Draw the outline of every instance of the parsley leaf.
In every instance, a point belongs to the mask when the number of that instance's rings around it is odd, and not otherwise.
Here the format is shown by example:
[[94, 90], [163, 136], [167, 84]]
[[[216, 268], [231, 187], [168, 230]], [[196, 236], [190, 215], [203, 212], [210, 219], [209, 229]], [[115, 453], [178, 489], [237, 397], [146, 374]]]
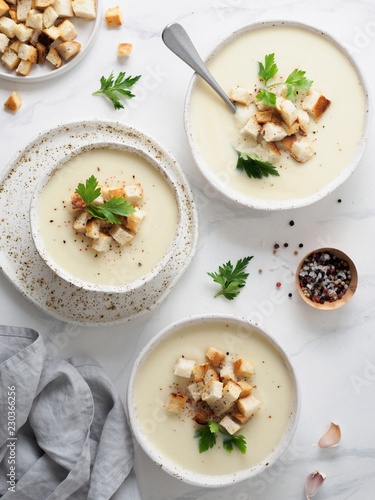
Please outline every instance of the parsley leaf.
[[195, 433], [194, 438], [199, 439], [199, 453], [204, 452], [213, 447], [216, 443], [216, 433], [219, 429], [219, 425], [215, 422], [208, 420], [206, 421], [210, 424], [198, 430]]
[[129, 77], [125, 78], [126, 73], [121, 71], [115, 81], [114, 80], [113, 70], [107, 80], [104, 76], [100, 78], [101, 87], [98, 91], [94, 92], [93, 95], [102, 93], [111, 100], [113, 104], [115, 109], [120, 109], [124, 107], [120, 100], [119, 94], [128, 98], [136, 97], [130, 90], [124, 90], [131, 87], [141, 78], [141, 74], [135, 77]]
[[99, 197], [101, 193], [101, 189], [97, 187], [99, 183], [93, 174], [89, 179], [86, 180], [85, 185], [81, 183], [78, 186], [76, 190], [77, 193], [87, 205], [90, 205], [95, 199]]
[[265, 56], [265, 62], [264, 66], [260, 61], [259, 64], [259, 71], [258, 75], [264, 80], [266, 87], [267, 85], [268, 80], [269, 80], [275, 76], [278, 71], [278, 68], [275, 62], [275, 54], [273, 53], [274, 54], [269, 54]]
[[257, 155], [243, 152], [236, 150], [238, 156], [238, 160], [236, 168], [240, 170], [244, 170], [249, 178], [255, 178], [260, 179], [264, 176], [267, 177], [270, 175], [278, 176], [280, 175], [275, 166], [271, 163], [263, 160], [259, 157]]
[[207, 273], [214, 281], [222, 286], [222, 290], [215, 295], [214, 298], [222, 295], [229, 300], [233, 300], [240, 293], [240, 289], [244, 287], [249, 274], [244, 272], [248, 264], [253, 257], [253, 256], [247, 257], [238, 261], [234, 269], [230, 261], [219, 267], [219, 273]]
[[256, 96], [257, 100], [262, 101], [267, 105], [275, 107], [276, 105], [276, 95], [272, 92], [266, 89], [261, 89], [257, 95]]
[[77, 187], [76, 192], [87, 205], [87, 209], [94, 217], [114, 223], [121, 224], [121, 219], [117, 216], [127, 216], [135, 212], [135, 208], [124, 198], [114, 197], [110, 200], [99, 206], [93, 205], [93, 201], [99, 197], [101, 193], [101, 189], [98, 185], [98, 181], [93, 174], [89, 179], [86, 180], [85, 185], [81, 183]]
[[246, 440], [244, 436], [242, 435], [231, 435], [227, 432], [220, 429], [220, 431], [223, 435], [223, 445], [224, 449], [229, 453], [232, 453], [233, 449], [233, 445], [237, 447], [241, 452], [242, 454], [246, 454], [247, 448]]

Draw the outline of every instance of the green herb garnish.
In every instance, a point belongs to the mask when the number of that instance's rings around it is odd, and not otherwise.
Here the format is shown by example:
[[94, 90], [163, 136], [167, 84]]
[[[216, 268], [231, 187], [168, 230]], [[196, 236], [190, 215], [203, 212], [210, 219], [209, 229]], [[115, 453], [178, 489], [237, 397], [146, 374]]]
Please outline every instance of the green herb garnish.
[[204, 452], [213, 447], [216, 443], [216, 435], [219, 431], [219, 424], [210, 420], [206, 420], [210, 424], [198, 430], [195, 433], [194, 438], [199, 439], [199, 453]]
[[141, 74], [135, 77], [129, 77], [125, 78], [125, 72], [120, 72], [118, 76], [114, 82], [113, 71], [110, 75], [107, 79], [103, 76], [100, 80], [101, 86], [100, 90], [93, 93], [93, 95], [102, 93], [111, 100], [113, 104], [115, 109], [120, 109], [124, 107], [120, 100], [120, 96], [124, 96], [128, 98], [136, 97], [130, 90], [124, 90], [131, 87], [141, 78]]
[[230, 261], [219, 267], [219, 273], [207, 273], [214, 281], [222, 286], [222, 290], [215, 295], [214, 298], [222, 295], [229, 300], [233, 300], [240, 293], [240, 289], [244, 287], [249, 274], [244, 272], [248, 264], [253, 257], [253, 256], [238, 260], [234, 269]]
[[220, 429], [220, 431], [223, 435], [223, 446], [225, 450], [229, 453], [232, 453], [233, 449], [233, 445], [237, 447], [240, 451], [242, 454], [246, 454], [247, 448], [246, 440], [244, 436], [242, 435], [231, 435], [227, 432]]
[[305, 71], [295, 69], [287, 78], [285, 82], [280, 82], [268, 85], [267, 86], [268, 81], [276, 75], [278, 71], [278, 68], [275, 62], [275, 54], [273, 53], [265, 56], [265, 61], [264, 65], [259, 61], [259, 70], [258, 74], [260, 78], [264, 80], [266, 88], [260, 90], [256, 97], [259, 101], [263, 101], [267, 105], [275, 107], [276, 105], [276, 95], [268, 90], [268, 89], [277, 85], [286, 85], [287, 89], [287, 93], [286, 97], [293, 101], [296, 100], [295, 88], [305, 93], [310, 88], [313, 82], [305, 77]]
[[254, 154], [247, 153], [236, 150], [238, 155], [238, 159], [236, 168], [240, 170], [244, 170], [249, 178], [255, 178], [260, 179], [264, 176], [267, 177], [270, 175], [278, 176], [280, 175], [278, 171], [275, 166], [271, 163], [262, 159]]
[[75, 191], [87, 205], [87, 210], [96, 218], [107, 221], [111, 223], [121, 224], [121, 219], [117, 216], [127, 216], [135, 212], [135, 208], [128, 202], [124, 198], [114, 197], [110, 200], [99, 206], [96, 206], [92, 204], [101, 194], [101, 189], [98, 185], [98, 181], [93, 174], [89, 179], [86, 180], [85, 184], [80, 183]]

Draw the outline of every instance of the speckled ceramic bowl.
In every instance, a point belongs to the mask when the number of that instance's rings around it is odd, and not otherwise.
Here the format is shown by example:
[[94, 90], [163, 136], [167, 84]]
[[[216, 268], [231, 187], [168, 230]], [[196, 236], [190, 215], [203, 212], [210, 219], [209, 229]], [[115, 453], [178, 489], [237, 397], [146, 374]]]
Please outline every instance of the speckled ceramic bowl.
[[198, 167], [209, 183], [222, 195], [232, 201], [254, 209], [273, 210], [291, 209], [309, 205], [325, 197], [342, 184], [354, 171], [362, 157], [369, 137], [370, 119], [370, 107], [368, 89], [365, 79], [359, 67], [343, 45], [331, 35], [324, 31], [306, 24], [292, 21], [274, 20], [276, 21], [264, 21], [248, 24], [235, 31], [219, 43], [206, 59], [206, 63], [213, 59], [220, 51], [243, 34], [262, 28], [283, 26], [301, 28], [322, 37], [339, 49], [349, 61], [356, 71], [362, 86], [364, 94], [364, 119], [362, 133], [354, 155], [348, 163], [335, 178], [312, 195], [300, 198], [281, 200], [275, 200], [258, 198], [243, 193], [228, 185], [226, 169], [216, 174], [206, 163], [200, 151], [193, 133], [191, 122], [191, 107], [192, 95], [200, 77], [196, 75], [193, 76], [186, 95], [184, 118], [187, 137], [193, 156]]
[[[132, 146], [128, 146], [120, 143], [112, 142], [98, 142], [98, 143], [82, 146], [71, 151], [56, 165], [52, 165], [50, 170], [45, 174], [38, 184], [32, 197], [30, 207], [30, 219], [32, 235], [35, 245], [40, 255], [44, 261], [59, 277], [81, 289], [100, 292], [113, 293], [126, 293], [130, 291], [138, 289], [155, 279], [162, 269], [163, 270], [178, 246], [181, 235], [181, 212], [182, 208], [178, 191], [174, 182], [162, 162], [158, 162], [145, 151]], [[106, 149], [122, 151], [141, 156], [144, 159], [166, 180], [174, 195], [178, 209], [179, 217], [174, 237], [168, 249], [161, 260], [149, 273], [138, 279], [130, 283], [119, 286], [96, 284], [85, 281], [71, 274], [55, 263], [49, 254], [45, 246], [43, 238], [40, 232], [39, 223], [39, 199], [45, 187], [58, 170], [62, 168], [71, 159], [83, 153], [95, 149]]]
[[[229, 315], [201, 315], [182, 320], [167, 327], [150, 341], [139, 354], [134, 365], [129, 382], [127, 400], [131, 428], [137, 441], [149, 457], [161, 468], [169, 474], [183, 482], [203, 487], [219, 487], [231, 485], [244, 480], [253, 478], [273, 464], [283, 453], [287, 448], [293, 436], [297, 426], [300, 409], [300, 400], [298, 384], [296, 378], [295, 373], [287, 355], [274, 338], [266, 331], [250, 321], [245, 319]], [[291, 410], [287, 426], [279, 442], [272, 452], [256, 465], [238, 472], [225, 475], [205, 475], [192, 472], [177, 465], [163, 455], [163, 449], [156, 449], [143, 431], [137, 415], [137, 409], [135, 401], [135, 387], [137, 383], [137, 372], [145, 364], [150, 353], [170, 336], [190, 326], [203, 325], [208, 323], [230, 325], [238, 328], [241, 333], [241, 341], [246, 341], [245, 335], [254, 329], [256, 335], [267, 341], [284, 363], [290, 375], [292, 386], [292, 397]], [[162, 407], [155, 418], [155, 425], [162, 420]], [[197, 447], [197, 460], [199, 455]], [[171, 367], [171, 377], [173, 372]]]

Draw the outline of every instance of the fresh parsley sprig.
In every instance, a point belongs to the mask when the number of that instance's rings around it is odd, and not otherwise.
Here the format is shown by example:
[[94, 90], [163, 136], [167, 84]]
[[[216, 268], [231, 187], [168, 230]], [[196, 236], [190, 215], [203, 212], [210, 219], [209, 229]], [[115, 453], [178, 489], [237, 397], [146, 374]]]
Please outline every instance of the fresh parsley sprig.
[[254, 178], [261, 179], [263, 176], [268, 177], [269, 175], [278, 176], [280, 175], [276, 167], [271, 163], [267, 161], [263, 160], [255, 154], [247, 153], [236, 150], [238, 155], [238, 159], [236, 168], [242, 171], [244, 170], [249, 178]]
[[276, 75], [278, 71], [278, 68], [275, 62], [275, 54], [273, 53], [265, 56], [265, 64], [259, 62], [259, 70], [258, 74], [261, 79], [264, 80], [266, 88], [260, 90], [256, 97], [258, 101], [262, 101], [267, 105], [275, 107], [276, 105], [276, 95], [268, 89], [277, 85], [286, 85], [287, 89], [286, 97], [293, 101], [296, 101], [296, 94], [295, 89], [305, 92], [310, 88], [313, 82], [305, 77], [305, 71], [295, 69], [287, 78], [284, 82], [280, 82], [268, 85], [268, 81]]
[[131, 87], [141, 78], [141, 74], [135, 77], [129, 77], [125, 78], [126, 73], [121, 71], [115, 81], [114, 79], [113, 70], [107, 80], [104, 76], [100, 78], [101, 88], [97, 91], [92, 94], [94, 95], [102, 93], [111, 100], [113, 104], [115, 109], [120, 109], [124, 107], [120, 100], [120, 95], [128, 98], [136, 97], [130, 90], [124, 90]]
[[234, 269], [230, 261], [222, 266], [219, 266], [219, 273], [207, 273], [214, 281], [222, 286], [222, 290], [215, 295], [214, 298], [222, 295], [229, 300], [233, 300], [240, 293], [240, 289], [244, 287], [249, 274], [244, 272], [248, 264], [253, 257], [253, 256], [239, 259]]
[[101, 195], [101, 189], [98, 185], [98, 181], [93, 174], [90, 178], [85, 181], [85, 184], [81, 183], [77, 187], [76, 192], [87, 205], [87, 210], [96, 218], [107, 221], [111, 223], [121, 224], [121, 220], [118, 216], [127, 216], [135, 212], [135, 208], [128, 202], [124, 198], [114, 197], [102, 205], [98, 206], [91, 204]]
[[207, 419], [208, 425], [200, 429], [195, 432], [194, 438], [199, 439], [199, 453], [204, 452], [213, 447], [216, 443], [216, 435], [219, 431], [219, 424]]
[[232, 453], [233, 449], [233, 446], [235, 446], [239, 449], [242, 454], [246, 454], [247, 448], [246, 440], [244, 436], [242, 435], [232, 435], [225, 431], [221, 429], [220, 430], [220, 431], [223, 435], [223, 446], [225, 450], [229, 453]]

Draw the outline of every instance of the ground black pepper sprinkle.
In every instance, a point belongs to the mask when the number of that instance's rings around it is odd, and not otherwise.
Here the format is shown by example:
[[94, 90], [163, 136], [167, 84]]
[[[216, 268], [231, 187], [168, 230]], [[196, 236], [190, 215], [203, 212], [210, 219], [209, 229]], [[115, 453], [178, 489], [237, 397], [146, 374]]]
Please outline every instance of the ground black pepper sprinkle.
[[310, 255], [305, 259], [299, 273], [300, 286], [305, 296], [314, 302], [323, 304], [327, 301], [332, 302], [342, 299], [350, 285], [351, 275], [348, 262], [335, 256], [328, 252], [317, 252]]
[[286, 248], [290, 245], [288, 243], [284, 243], [284, 247]]
[[292, 219], [289, 223], [290, 226], [294, 226], [295, 223]]
[[343, 201], [340, 199], [337, 200], [339, 204], [340, 203]]
[[303, 243], [300, 243], [299, 246], [301, 248], [304, 246]]
[[292, 293], [289, 293], [288, 296], [289, 297], [291, 298], [292, 297]]

